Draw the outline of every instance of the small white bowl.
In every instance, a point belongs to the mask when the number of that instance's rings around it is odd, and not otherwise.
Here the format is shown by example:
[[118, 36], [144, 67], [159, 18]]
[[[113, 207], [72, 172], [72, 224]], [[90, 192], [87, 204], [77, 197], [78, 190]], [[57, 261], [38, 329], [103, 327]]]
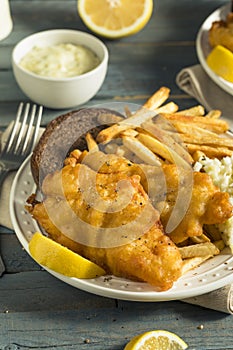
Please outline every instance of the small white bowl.
[[[46, 107], [55, 109], [70, 108], [83, 104], [90, 100], [98, 91], [102, 85], [106, 75], [108, 63], [108, 51], [105, 45], [99, 39], [92, 35], [81, 31], [61, 29], [57, 29], [40, 32], [30, 35], [18, 43], [15, 47], [12, 54], [12, 65], [16, 81], [24, 93], [33, 101]], [[19, 64], [20, 60], [35, 46], [47, 46], [59, 44], [60, 43], [72, 43], [78, 45], [82, 45], [92, 50], [100, 58], [100, 64], [92, 70], [84, 74], [68, 78], [57, 78], [43, 77], [33, 73], [23, 68]]]

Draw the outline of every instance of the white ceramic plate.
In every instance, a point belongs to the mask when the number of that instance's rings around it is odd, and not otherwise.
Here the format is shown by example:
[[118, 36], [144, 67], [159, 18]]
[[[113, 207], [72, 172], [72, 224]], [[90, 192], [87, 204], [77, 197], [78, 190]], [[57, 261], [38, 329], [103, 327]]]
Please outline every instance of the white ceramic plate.
[[225, 20], [228, 12], [230, 12], [230, 4], [228, 4], [219, 8], [212, 13], [204, 22], [199, 30], [197, 37], [196, 43], [196, 47], [197, 53], [200, 63], [205, 71], [209, 76], [217, 85], [230, 94], [233, 95], [233, 83], [231, 83], [222, 78], [212, 71], [212, 70], [208, 65], [206, 61], [207, 56], [211, 51], [211, 47], [208, 41], [208, 32], [211, 27], [212, 23], [219, 20]]
[[[202, 264], [201, 266], [191, 271], [183, 276], [174, 284], [173, 288], [165, 292], [155, 292], [151, 286], [145, 283], [133, 282], [125, 279], [117, 278], [113, 276], [105, 276], [93, 279], [79, 279], [66, 277], [51, 270], [46, 268], [47, 271], [59, 279], [75, 287], [98, 295], [125, 300], [138, 301], [159, 301], [181, 299], [202, 294], [219, 288], [233, 282], [233, 257], [227, 249], [219, 255]], [[10, 213], [14, 229], [19, 240], [25, 249], [29, 254], [28, 243], [35, 231], [41, 231], [37, 223], [24, 208], [27, 199], [32, 193], [36, 191], [36, 187], [33, 180], [30, 168], [30, 157], [28, 157], [18, 171], [13, 183], [10, 196]]]

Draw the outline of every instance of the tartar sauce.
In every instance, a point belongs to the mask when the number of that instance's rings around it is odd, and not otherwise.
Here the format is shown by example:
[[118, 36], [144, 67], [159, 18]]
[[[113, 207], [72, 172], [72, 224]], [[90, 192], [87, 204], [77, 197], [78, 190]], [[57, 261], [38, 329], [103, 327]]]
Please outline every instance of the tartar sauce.
[[100, 60], [96, 54], [85, 46], [68, 43], [62, 43], [56, 45], [44, 47], [40, 47], [36, 46], [31, 49], [20, 61], [20, 66], [29, 71], [41, 76], [47, 77], [60, 78], [72, 77], [83, 74], [93, 69], [99, 65]]

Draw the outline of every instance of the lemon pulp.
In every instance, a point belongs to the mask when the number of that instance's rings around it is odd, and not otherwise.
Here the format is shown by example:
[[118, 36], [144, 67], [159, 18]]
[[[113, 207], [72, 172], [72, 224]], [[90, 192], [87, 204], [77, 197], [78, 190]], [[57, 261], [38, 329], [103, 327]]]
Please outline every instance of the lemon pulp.
[[153, 0], [97, 0], [78, 0], [78, 12], [81, 18], [88, 28], [95, 33], [108, 38], [118, 38], [134, 34], [142, 29], [148, 22], [151, 16], [153, 9]]
[[124, 350], [184, 350], [188, 348], [188, 346], [180, 337], [175, 334], [174, 333], [163, 330], [153, 330], [155, 331], [150, 331], [136, 336], [125, 346]]

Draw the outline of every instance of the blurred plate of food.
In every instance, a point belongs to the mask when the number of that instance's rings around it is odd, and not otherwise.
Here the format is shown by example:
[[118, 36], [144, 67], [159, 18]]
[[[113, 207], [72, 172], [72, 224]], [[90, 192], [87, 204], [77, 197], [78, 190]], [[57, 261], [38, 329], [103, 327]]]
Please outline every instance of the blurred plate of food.
[[[231, 55], [233, 46], [232, 41], [233, 16], [231, 10], [231, 4], [229, 3], [221, 7], [216, 10], [211, 14], [207, 18], [203, 23], [199, 30], [196, 41], [196, 47], [198, 58], [202, 67], [210, 78], [220, 87], [225, 91], [232, 95], [233, 95], [233, 83], [229, 80], [224, 79], [223, 77], [216, 73], [216, 69], [213, 70], [207, 62], [207, 59], [213, 51], [219, 45], [228, 51], [230, 57]], [[214, 67], [218, 64], [218, 69], [221, 64], [220, 60], [215, 58], [215, 62]], [[233, 68], [233, 58], [231, 58], [231, 64]], [[219, 54], [222, 54], [221, 50]]]
[[232, 206], [233, 158], [233, 138], [229, 136], [229, 123], [221, 117], [219, 109], [206, 113], [201, 105], [182, 110], [172, 101], [165, 103], [170, 96], [170, 89], [162, 86], [141, 106], [112, 103], [110, 107], [105, 105], [74, 111], [59, 117], [49, 123], [32, 155], [22, 165], [15, 178], [10, 195], [10, 214], [17, 237], [27, 252], [32, 256], [29, 243], [36, 232], [41, 232], [51, 239], [101, 267], [107, 274], [93, 278], [76, 278], [49, 268], [46, 264], [41, 266], [61, 280], [75, 287], [95, 294], [113, 298], [138, 301], [156, 301], [181, 299], [206, 293], [233, 282], [233, 237]]

